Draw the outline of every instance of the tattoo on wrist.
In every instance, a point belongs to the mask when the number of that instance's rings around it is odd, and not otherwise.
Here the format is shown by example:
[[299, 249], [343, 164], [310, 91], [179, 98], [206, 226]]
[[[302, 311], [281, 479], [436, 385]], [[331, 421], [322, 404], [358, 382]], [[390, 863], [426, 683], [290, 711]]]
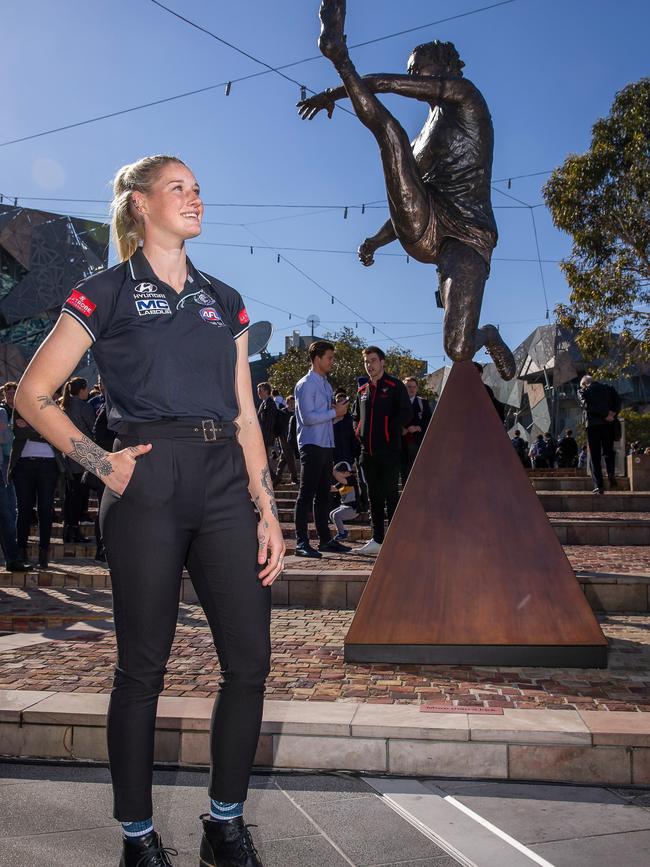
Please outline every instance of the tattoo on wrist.
[[260, 478], [261, 484], [264, 490], [268, 494], [269, 500], [269, 507], [273, 517], [279, 520], [279, 516], [275, 500], [270, 471], [267, 465], [262, 471]]
[[51, 396], [45, 395], [38, 395], [36, 399], [37, 399], [40, 404], [40, 409], [42, 410], [50, 406], [54, 407], [58, 409], [58, 404], [53, 400]]
[[68, 454], [69, 457], [76, 461], [97, 476], [107, 476], [111, 474], [112, 470], [111, 462], [108, 460], [106, 452], [86, 436], [82, 436], [81, 439], [71, 438], [72, 449]]

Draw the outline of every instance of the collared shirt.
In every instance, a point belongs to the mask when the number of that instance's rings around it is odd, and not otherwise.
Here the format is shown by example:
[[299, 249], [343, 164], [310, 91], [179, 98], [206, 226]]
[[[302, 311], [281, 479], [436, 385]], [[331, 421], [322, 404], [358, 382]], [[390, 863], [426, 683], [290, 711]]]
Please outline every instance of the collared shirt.
[[188, 279], [180, 295], [154, 273], [142, 250], [138, 248], [129, 260], [85, 279], [75, 286], [61, 310], [82, 325], [93, 341], [92, 351], [105, 386], [109, 427], [117, 432], [122, 421], [150, 421], [172, 417], [211, 418], [220, 421], [233, 421], [239, 412], [235, 386], [236, 339], [249, 328], [249, 318], [240, 294], [219, 280], [199, 272], [187, 259]]
[[315, 445], [325, 448], [334, 448], [333, 420], [336, 415], [336, 411], [332, 406], [333, 389], [327, 379], [311, 369], [296, 385], [295, 390], [296, 407], [295, 411], [298, 445], [300, 449], [306, 445]]

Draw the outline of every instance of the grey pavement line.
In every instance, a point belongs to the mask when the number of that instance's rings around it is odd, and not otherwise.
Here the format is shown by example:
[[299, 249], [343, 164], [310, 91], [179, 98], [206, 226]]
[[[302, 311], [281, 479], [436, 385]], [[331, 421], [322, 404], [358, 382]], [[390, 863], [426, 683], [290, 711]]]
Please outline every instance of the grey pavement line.
[[49, 831], [33, 832], [29, 834], [7, 835], [0, 836], [0, 839], [9, 840], [17, 840], [28, 837], [31, 839], [38, 836], [47, 836], [98, 830], [117, 827], [115, 821], [109, 824], [104, 824], [96, 826], [68, 828]]
[[315, 827], [318, 832], [346, 862], [351, 867], [358, 867], [354, 863], [326, 832], [293, 797], [287, 792], [279, 786], [277, 782], [273, 781], [273, 783], [287, 798], [297, 810], [301, 812], [310, 823]]
[[530, 845], [536, 847], [548, 844], [571, 842], [585, 840], [603, 838], [613, 837], [621, 835], [642, 834], [647, 834], [650, 828], [639, 828], [637, 829], [631, 829], [620, 831], [615, 831], [599, 834], [584, 834], [577, 837], [566, 837], [555, 839], [543, 840]]
[[[381, 795], [385, 803], [465, 867], [501, 867], [504, 863], [512, 867], [530, 867], [531, 862], [543, 867], [555, 866], [433, 784], [426, 786], [414, 779], [362, 778]], [[458, 815], [458, 811], [465, 815], [463, 820]]]

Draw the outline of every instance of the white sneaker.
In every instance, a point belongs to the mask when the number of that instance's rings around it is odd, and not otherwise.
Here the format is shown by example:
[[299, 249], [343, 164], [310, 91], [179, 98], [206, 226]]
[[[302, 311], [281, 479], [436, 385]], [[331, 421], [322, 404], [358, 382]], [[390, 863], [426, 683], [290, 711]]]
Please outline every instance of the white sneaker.
[[369, 555], [374, 555], [379, 553], [381, 549], [382, 545], [373, 539], [371, 539], [366, 543], [362, 546], [354, 550], [354, 553], [358, 554]]

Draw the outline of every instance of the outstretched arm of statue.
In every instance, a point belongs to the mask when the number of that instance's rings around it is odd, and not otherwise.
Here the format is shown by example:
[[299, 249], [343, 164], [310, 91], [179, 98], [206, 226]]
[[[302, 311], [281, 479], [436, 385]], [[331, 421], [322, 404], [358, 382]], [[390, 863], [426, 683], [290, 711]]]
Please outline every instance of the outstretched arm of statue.
[[388, 219], [375, 235], [365, 239], [358, 250], [358, 255], [362, 264], [369, 266], [374, 263], [374, 253], [378, 248], [386, 245], [396, 240], [397, 238], [392, 221]]
[[[467, 98], [469, 91], [473, 86], [468, 80], [458, 77], [419, 76], [406, 74], [371, 74], [362, 77], [364, 82], [373, 93], [390, 93], [424, 101], [443, 99], [453, 102], [462, 102]], [[326, 109], [330, 119], [337, 101], [347, 97], [347, 90], [342, 85], [336, 88], [326, 90], [297, 103], [301, 119], [312, 120], [321, 110]]]

